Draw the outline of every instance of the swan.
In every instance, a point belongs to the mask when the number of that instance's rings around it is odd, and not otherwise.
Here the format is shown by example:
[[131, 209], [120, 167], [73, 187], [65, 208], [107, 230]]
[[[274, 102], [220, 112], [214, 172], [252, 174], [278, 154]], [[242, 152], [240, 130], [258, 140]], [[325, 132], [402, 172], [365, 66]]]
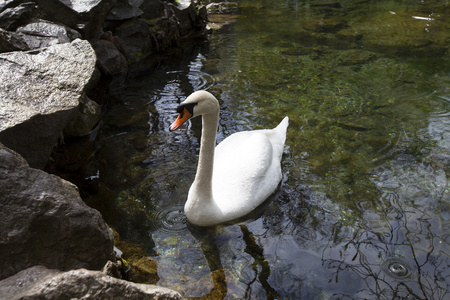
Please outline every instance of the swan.
[[191, 118], [202, 116], [202, 131], [199, 158], [196, 176], [190, 188], [184, 208], [186, 216], [191, 223], [200, 226], [211, 226], [237, 219], [248, 214], [261, 204], [275, 191], [282, 177], [281, 170], [281, 160], [289, 121], [287, 116], [275, 129], [268, 129], [238, 132], [229, 136], [216, 146], [216, 138], [220, 109], [218, 100], [210, 93], [206, 91], [196, 91], [186, 98], [177, 108], [178, 117], [171, 125], [169, 130], [174, 131]]

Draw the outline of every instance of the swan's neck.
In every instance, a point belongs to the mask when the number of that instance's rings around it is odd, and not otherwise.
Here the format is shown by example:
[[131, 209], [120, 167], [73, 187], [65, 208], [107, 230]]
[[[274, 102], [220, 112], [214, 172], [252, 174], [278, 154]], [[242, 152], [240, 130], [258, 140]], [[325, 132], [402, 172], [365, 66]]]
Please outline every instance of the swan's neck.
[[212, 187], [212, 181], [216, 140], [217, 129], [218, 125], [219, 113], [215, 114], [202, 115], [202, 132], [199, 159], [196, 176], [194, 181], [195, 191], [199, 199], [206, 200], [213, 200]]

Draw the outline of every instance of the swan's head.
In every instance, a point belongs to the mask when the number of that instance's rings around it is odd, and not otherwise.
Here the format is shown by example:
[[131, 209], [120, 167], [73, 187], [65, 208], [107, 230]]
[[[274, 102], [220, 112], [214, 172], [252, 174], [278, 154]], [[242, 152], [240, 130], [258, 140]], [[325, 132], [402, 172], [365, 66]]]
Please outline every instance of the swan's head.
[[196, 91], [189, 96], [177, 107], [177, 111], [179, 115], [175, 122], [172, 123], [169, 129], [171, 131], [175, 130], [188, 120], [195, 117], [202, 115], [215, 114], [216, 116], [219, 112], [219, 103], [217, 99], [210, 93], [206, 91]]

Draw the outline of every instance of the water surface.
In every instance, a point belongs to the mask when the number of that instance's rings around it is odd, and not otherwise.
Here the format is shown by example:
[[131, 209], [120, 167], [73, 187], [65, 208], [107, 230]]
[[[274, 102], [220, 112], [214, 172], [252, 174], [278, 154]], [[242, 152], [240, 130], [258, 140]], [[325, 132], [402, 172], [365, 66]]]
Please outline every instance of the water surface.
[[[450, 290], [449, 247], [450, 102], [449, 53], [450, 5], [445, 1], [386, 1], [242, 1], [239, 15], [228, 25], [185, 49], [182, 55], [164, 61], [154, 70], [130, 74], [124, 84], [116, 87], [99, 134], [97, 155], [100, 192], [90, 198], [108, 198], [113, 207], [103, 211], [106, 218], [121, 234], [122, 239], [143, 244], [158, 265], [159, 285], [179, 290], [184, 296], [235, 299], [446, 299]], [[183, 213], [183, 206], [196, 170], [201, 129], [201, 120], [194, 120], [174, 133], [167, 129], [176, 117], [175, 107], [197, 89], [207, 89], [219, 99], [221, 107], [218, 141], [237, 131], [275, 127], [286, 114], [291, 119], [282, 165], [284, 178], [278, 191], [252, 215], [238, 223], [203, 229], [188, 224]]]

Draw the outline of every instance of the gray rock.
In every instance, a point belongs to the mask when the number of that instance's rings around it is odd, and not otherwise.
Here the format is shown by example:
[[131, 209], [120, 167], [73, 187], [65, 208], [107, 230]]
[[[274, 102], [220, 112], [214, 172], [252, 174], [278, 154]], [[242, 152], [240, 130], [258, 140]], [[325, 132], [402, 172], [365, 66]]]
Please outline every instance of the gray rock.
[[85, 95], [80, 101], [79, 109], [76, 114], [69, 123], [64, 129], [64, 137], [79, 137], [84, 136], [90, 133], [100, 120], [101, 114], [101, 106], [95, 102], [91, 100]]
[[19, 299], [96, 299], [156, 299], [184, 299], [179, 293], [169, 289], [153, 285], [143, 284], [138, 284], [114, 278], [97, 271], [90, 271], [83, 269], [79, 269], [67, 272], [62, 272], [55, 270], [50, 270], [41, 266], [37, 266], [23, 271], [11, 277], [0, 282], [0, 294], [2, 298], [14, 300]]
[[27, 45], [29, 49], [35, 49], [47, 47], [52, 45], [59, 44], [68, 43], [78, 38], [81, 38], [81, 34], [76, 31], [65, 26], [42, 20], [37, 20], [33, 22], [25, 25], [26, 26], [19, 27], [16, 31], [22, 38]]
[[239, 4], [235, 2], [219, 2], [217, 3], [209, 3], [206, 7], [208, 14], [234, 14], [238, 13], [239, 8]]
[[76, 268], [101, 269], [108, 260], [113, 248], [113, 237], [111, 229], [107, 226], [99, 212], [87, 206], [82, 200], [75, 185], [58, 177], [37, 169], [30, 168], [22, 157], [13, 151], [0, 144], [0, 229], [0, 252], [2, 256], [0, 263], [0, 279], [4, 279], [32, 266], [39, 265], [62, 270], [68, 270]]
[[64, 128], [77, 109], [85, 87], [89, 81], [94, 71], [96, 61], [95, 52], [87, 41], [76, 40], [71, 43], [57, 45], [35, 51], [25, 52], [15, 52], [0, 54], [0, 142], [22, 155], [32, 167], [43, 168]]
[[115, 4], [116, 0], [47, 0], [35, 0], [38, 4], [39, 8], [48, 20], [64, 24], [71, 28], [76, 29], [82, 33], [84, 38], [89, 39], [97, 37], [101, 34], [102, 26], [109, 12]]
[[[106, 19], [109, 20], [115, 20], [113, 21], [121, 20], [125, 20], [141, 16], [144, 12], [136, 6], [140, 3], [136, 3], [136, 1], [128, 0], [118, 0], [116, 4], [111, 10], [108, 15]], [[149, 2], [154, 2], [152, 1], [146, 1]]]
[[157, 1], [151, 1], [135, 0], [136, 4], [143, 13], [142, 18], [148, 20], [160, 17], [163, 15], [164, 8], [164, 4], [160, 1], [156, 0]]
[[0, 53], [16, 51], [23, 51], [30, 50], [28, 47], [27, 43], [23, 40], [23, 37], [13, 32], [11, 32], [4, 30], [0, 28]]
[[95, 40], [91, 42], [97, 56], [97, 64], [102, 73], [108, 75], [114, 75], [126, 71], [128, 68], [128, 62], [126, 58], [123, 54], [116, 46], [112, 41], [106, 40]]
[[201, 26], [198, 23], [197, 14], [196, 9], [194, 4], [192, 4], [186, 7], [187, 6], [181, 6], [179, 7], [175, 5], [171, 4], [169, 4], [174, 12], [177, 19], [178, 19], [179, 29], [182, 36], [186, 36], [194, 30]]
[[115, 32], [115, 36], [117, 36], [121, 44], [125, 50], [131, 61], [138, 61], [142, 59], [146, 56], [151, 54], [155, 52], [154, 46], [152, 40], [153, 38], [149, 26], [145, 20], [139, 18], [137, 19], [133, 19], [126, 21], [116, 28]]
[[27, 2], [29, 3], [24, 3], [20, 4], [16, 7], [12, 7], [6, 9], [0, 13], [0, 27], [6, 30], [10, 31], [14, 31], [18, 27], [27, 23], [29, 20], [38, 15], [36, 7], [36, 4], [32, 2]]

